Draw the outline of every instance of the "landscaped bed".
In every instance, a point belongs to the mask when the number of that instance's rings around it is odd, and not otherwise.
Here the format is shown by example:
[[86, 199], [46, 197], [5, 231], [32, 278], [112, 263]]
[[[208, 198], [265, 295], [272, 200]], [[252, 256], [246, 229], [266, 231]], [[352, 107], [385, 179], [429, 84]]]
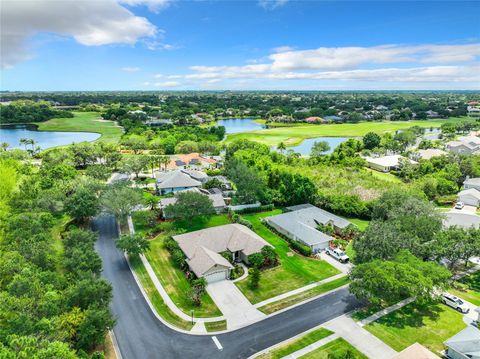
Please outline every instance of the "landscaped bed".
[[270, 314], [293, 305], [321, 294], [333, 290], [349, 283], [349, 280], [347, 276], [345, 276], [326, 283], [318, 286], [306, 291], [272, 303], [263, 306], [257, 309], [266, 314]]
[[266, 212], [244, 215], [242, 217], [252, 223], [254, 231], [268, 242], [274, 246], [280, 261], [280, 265], [274, 268], [262, 271], [258, 289], [250, 289], [248, 278], [238, 282], [236, 284], [246, 297], [253, 303], [257, 303], [267, 299], [289, 291], [324, 279], [339, 273], [339, 271], [325, 261], [308, 258], [292, 252], [286, 241], [269, 230], [260, 220], [263, 218], [281, 213], [280, 209]]
[[334, 333], [324, 328], [319, 328], [308, 333], [302, 336], [287, 342], [283, 345], [279, 346], [272, 350], [257, 357], [257, 359], [278, 359], [288, 355], [297, 351], [311, 344], [329, 336]]
[[364, 327], [367, 330], [376, 336], [397, 351], [400, 351], [417, 342], [423, 345], [432, 351], [437, 353], [444, 349], [443, 342], [466, 327], [462, 314], [442, 304], [422, 306], [413, 303], [391, 313]]
[[335, 358], [362, 359], [367, 359], [367, 357], [346, 341], [342, 338], [338, 338], [315, 350], [301, 357], [303, 359], [328, 359], [332, 357]]

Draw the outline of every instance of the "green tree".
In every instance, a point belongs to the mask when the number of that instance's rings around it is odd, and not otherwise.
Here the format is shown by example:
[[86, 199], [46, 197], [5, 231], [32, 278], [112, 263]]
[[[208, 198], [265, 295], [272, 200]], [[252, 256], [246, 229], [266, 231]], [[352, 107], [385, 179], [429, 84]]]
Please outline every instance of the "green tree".
[[259, 286], [260, 279], [261, 275], [260, 270], [256, 267], [254, 267], [249, 269], [249, 284], [250, 288], [255, 289], [257, 289]]
[[357, 265], [353, 268], [350, 274], [351, 283], [350, 290], [357, 298], [367, 300], [373, 304], [391, 304], [409, 297], [416, 297], [417, 301], [424, 302], [432, 301], [440, 292], [448, 287], [448, 281], [451, 275], [449, 271], [443, 267], [435, 263], [424, 261], [415, 257], [407, 251], [401, 251], [396, 257], [391, 260], [384, 260], [376, 259], [370, 262]]
[[135, 207], [141, 204], [143, 200], [142, 191], [137, 189], [131, 188], [123, 184], [116, 184], [110, 186], [103, 194], [101, 198], [101, 204], [105, 211], [113, 215], [122, 222], [125, 221]]
[[84, 185], [78, 186], [71, 195], [66, 198], [65, 203], [65, 209], [67, 213], [79, 222], [82, 223], [87, 219], [94, 216], [98, 213], [100, 207], [99, 198], [97, 194], [88, 186]]
[[211, 215], [215, 213], [211, 199], [207, 196], [201, 193], [188, 191], [176, 193], [176, 203], [168, 205], [164, 210], [165, 216], [169, 218], [173, 218], [183, 220], [187, 220], [190, 224], [194, 217], [202, 217]]
[[148, 192], [144, 192], [143, 195], [143, 200], [145, 204], [149, 206], [152, 211], [156, 209], [157, 206], [160, 201], [160, 198]]
[[146, 169], [148, 166], [150, 162], [149, 156], [143, 155], [136, 155], [134, 156], [130, 156], [123, 160], [121, 164], [120, 163], [120, 168], [123, 173], [127, 173], [129, 174], [134, 173], [137, 179], [139, 177], [139, 173]]
[[284, 154], [282, 153], [286, 150], [286, 146], [284, 142], [280, 142], [277, 147], [277, 150], [281, 151], [280, 152], [280, 153]]
[[311, 151], [311, 155], [314, 157], [318, 157], [322, 155], [326, 152], [330, 150], [330, 146], [328, 142], [326, 141], [315, 141], [313, 145]]
[[116, 244], [117, 248], [118, 248], [125, 252], [129, 255], [133, 257], [137, 257], [142, 254], [149, 250], [150, 246], [150, 242], [142, 235], [138, 233], [133, 234], [129, 234], [123, 235], [117, 240]]
[[368, 132], [363, 138], [362, 140], [365, 148], [370, 150], [375, 148], [379, 146], [381, 141], [381, 137], [377, 134], [373, 132]]

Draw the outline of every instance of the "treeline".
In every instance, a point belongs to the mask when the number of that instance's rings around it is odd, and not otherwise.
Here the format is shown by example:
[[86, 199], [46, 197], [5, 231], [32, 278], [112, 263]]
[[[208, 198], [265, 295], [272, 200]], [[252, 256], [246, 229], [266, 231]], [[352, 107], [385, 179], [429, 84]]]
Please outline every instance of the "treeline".
[[42, 101], [36, 102], [29, 100], [23, 101], [15, 101], [7, 105], [0, 105], [0, 115], [1, 123], [20, 123], [43, 122], [53, 118], [64, 117], [73, 117], [72, 113], [67, 111], [54, 109], [49, 102]]
[[90, 176], [82, 177], [62, 151], [54, 151], [44, 157], [40, 168], [12, 159], [9, 152], [1, 152], [0, 157], [0, 176], [2, 180], [0, 193], [0, 358], [102, 358], [101, 348], [108, 330], [113, 327], [114, 321], [109, 309], [112, 293], [111, 285], [100, 277], [102, 262], [93, 247], [98, 235], [85, 228], [86, 219], [99, 211], [101, 184]]

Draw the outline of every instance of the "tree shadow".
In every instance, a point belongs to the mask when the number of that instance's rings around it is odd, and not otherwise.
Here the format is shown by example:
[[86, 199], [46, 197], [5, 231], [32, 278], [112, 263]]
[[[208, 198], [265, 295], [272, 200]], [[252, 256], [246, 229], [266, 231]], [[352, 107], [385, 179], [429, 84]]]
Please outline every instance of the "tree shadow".
[[384, 325], [391, 327], [399, 328], [412, 327], [417, 328], [425, 325], [425, 320], [428, 319], [432, 321], [438, 320], [442, 311], [444, 309], [437, 305], [432, 305], [432, 303], [424, 304], [412, 303], [379, 319], [378, 322]]

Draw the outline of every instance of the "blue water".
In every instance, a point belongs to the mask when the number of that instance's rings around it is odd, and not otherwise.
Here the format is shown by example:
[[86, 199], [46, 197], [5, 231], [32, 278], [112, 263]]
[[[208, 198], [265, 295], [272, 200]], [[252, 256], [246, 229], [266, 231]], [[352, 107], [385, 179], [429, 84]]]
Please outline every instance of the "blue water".
[[[33, 139], [36, 142], [34, 147], [38, 146], [43, 149], [86, 141], [93, 141], [99, 138], [100, 134], [96, 133], [82, 132], [67, 132], [45, 131], [37, 131], [35, 125], [4, 125], [0, 127], [0, 142], [6, 142], [10, 145], [8, 149], [19, 148], [24, 149], [25, 147], [19, 143], [21, 138]], [[30, 144], [26, 148], [31, 149]]]
[[349, 139], [349, 137], [318, 137], [316, 138], [312, 138], [306, 139], [300, 144], [296, 146], [291, 147], [287, 147], [287, 151], [291, 149], [300, 154], [305, 155], [310, 155], [312, 146], [315, 142], [324, 141], [328, 142], [330, 146], [330, 150], [325, 152], [326, 155], [332, 153], [335, 148], [342, 143]]
[[224, 126], [226, 130], [226, 134], [230, 134], [258, 130], [265, 128], [265, 126], [260, 124], [256, 123], [254, 119], [237, 119], [233, 118], [231, 119], [225, 119], [217, 121], [217, 126]]

